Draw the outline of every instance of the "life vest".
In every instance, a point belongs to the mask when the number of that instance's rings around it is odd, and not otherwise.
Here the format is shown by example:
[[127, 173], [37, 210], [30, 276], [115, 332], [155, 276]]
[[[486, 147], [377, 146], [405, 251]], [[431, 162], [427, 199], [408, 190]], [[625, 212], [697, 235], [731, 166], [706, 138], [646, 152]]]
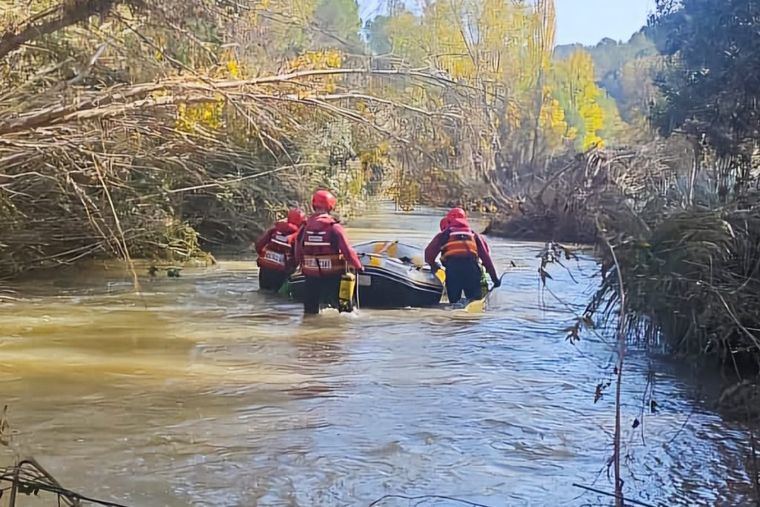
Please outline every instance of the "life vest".
[[294, 251], [294, 247], [298, 229], [295, 225], [283, 220], [276, 223], [275, 228], [268, 242], [264, 247], [258, 259], [257, 263], [259, 267], [273, 270], [286, 272], [295, 270], [296, 265]]
[[444, 239], [441, 251], [441, 256], [443, 263], [452, 258], [478, 258], [478, 249], [475, 234], [464, 219], [455, 219], [450, 220], [449, 226], [444, 233]]
[[338, 275], [346, 272], [346, 262], [339, 249], [335, 235], [332, 228], [338, 222], [328, 214], [310, 216], [304, 226], [301, 239], [302, 243], [302, 249], [301, 270], [305, 276], [314, 277], [322, 277]]

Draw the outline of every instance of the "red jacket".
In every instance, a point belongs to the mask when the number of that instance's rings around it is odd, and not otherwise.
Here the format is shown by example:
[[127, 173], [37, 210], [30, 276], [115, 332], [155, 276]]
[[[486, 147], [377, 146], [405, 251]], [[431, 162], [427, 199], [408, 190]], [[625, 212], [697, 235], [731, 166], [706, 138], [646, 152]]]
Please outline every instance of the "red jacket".
[[469, 232], [474, 241], [477, 252], [477, 258], [479, 258], [492, 280], [498, 279], [498, 275], [490, 255], [490, 250], [484, 238], [470, 229], [468, 222], [464, 219], [452, 219], [447, 229], [437, 234], [428, 245], [425, 250], [425, 262], [431, 266], [435, 264], [437, 258], [442, 252], [449, 241], [452, 231], [456, 231]]
[[300, 264], [303, 275], [316, 277], [337, 275], [345, 272], [347, 264], [361, 271], [363, 267], [356, 253], [348, 242], [344, 229], [329, 213], [311, 215], [302, 227], [295, 244], [295, 254]]
[[294, 253], [294, 246], [298, 231], [298, 227], [284, 220], [277, 222], [256, 241], [255, 247], [258, 254], [257, 265], [262, 268], [266, 268], [274, 270], [291, 272], [295, 270], [297, 264]]

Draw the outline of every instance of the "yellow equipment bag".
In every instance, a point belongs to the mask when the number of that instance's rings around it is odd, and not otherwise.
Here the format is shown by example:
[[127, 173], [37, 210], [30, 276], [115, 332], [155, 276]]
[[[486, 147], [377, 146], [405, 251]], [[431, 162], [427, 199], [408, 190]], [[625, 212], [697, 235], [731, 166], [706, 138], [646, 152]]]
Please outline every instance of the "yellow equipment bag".
[[356, 276], [351, 273], [345, 273], [341, 278], [338, 299], [338, 308], [339, 312], [349, 312], [353, 311], [353, 299], [356, 286]]

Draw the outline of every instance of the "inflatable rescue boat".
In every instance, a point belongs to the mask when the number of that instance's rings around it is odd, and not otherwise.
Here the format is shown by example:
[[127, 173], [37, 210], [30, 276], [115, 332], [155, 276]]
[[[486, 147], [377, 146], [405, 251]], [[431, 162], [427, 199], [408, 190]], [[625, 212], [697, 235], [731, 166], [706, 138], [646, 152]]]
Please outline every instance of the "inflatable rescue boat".
[[[364, 267], [364, 271], [357, 276], [356, 296], [360, 307], [387, 308], [419, 307], [434, 306], [440, 302], [443, 292], [443, 284], [431, 271], [429, 267], [425, 266], [423, 253], [420, 248], [395, 241], [372, 241], [353, 246]], [[290, 291], [295, 299], [301, 300], [304, 286], [304, 277], [299, 271], [290, 277]]]

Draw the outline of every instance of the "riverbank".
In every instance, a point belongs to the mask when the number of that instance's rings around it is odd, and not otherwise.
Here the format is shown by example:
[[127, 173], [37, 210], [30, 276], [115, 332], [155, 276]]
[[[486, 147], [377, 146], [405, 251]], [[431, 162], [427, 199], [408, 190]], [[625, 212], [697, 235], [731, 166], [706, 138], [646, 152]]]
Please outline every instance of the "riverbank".
[[82, 188], [71, 181], [65, 183], [70, 174], [67, 170], [50, 170], [47, 175], [30, 174], [13, 181], [36, 187], [36, 200], [22, 196], [5, 205], [0, 195], [0, 219], [5, 225], [0, 232], [0, 280], [11, 280], [35, 271], [47, 271], [89, 260], [120, 259], [128, 263], [132, 259], [148, 259], [163, 264], [211, 263], [215, 252], [227, 249], [246, 250], [262, 231], [285, 215], [289, 206], [301, 206], [306, 210], [313, 189], [322, 186], [339, 189], [340, 198], [339, 210], [343, 216], [350, 216], [364, 207], [368, 196], [361, 166], [343, 169], [325, 167], [318, 171], [301, 174], [297, 171], [255, 178], [262, 169], [252, 169], [248, 176], [256, 182], [225, 183], [213, 174], [206, 175], [211, 182], [195, 190], [179, 185], [179, 189], [162, 188], [157, 194], [133, 182], [142, 170], [136, 167], [128, 179], [119, 180], [116, 175], [105, 175], [114, 179], [107, 184]]
[[490, 220], [484, 233], [491, 235], [509, 239], [531, 241], [555, 241], [563, 243], [588, 244], [595, 244], [598, 238], [592, 223], [584, 218], [556, 210], [521, 210], [517, 204], [507, 211], [497, 212]]
[[[587, 308], [587, 315], [599, 318], [617, 318], [611, 312], [617, 302], [621, 284], [625, 287], [627, 316], [631, 338], [646, 346], [665, 342], [671, 355], [707, 368], [722, 370], [726, 376], [727, 394], [723, 398], [731, 413], [738, 413], [733, 400], [754, 400], [754, 380], [760, 371], [760, 317], [757, 312], [760, 302], [760, 195], [749, 191], [721, 200], [709, 189], [716, 188], [708, 173], [692, 174], [693, 162], [683, 157], [666, 156], [674, 147], [662, 144], [634, 150], [597, 151], [567, 165], [527, 196], [501, 198], [501, 211], [492, 220], [486, 232], [506, 238], [594, 244], [601, 260], [603, 277], [597, 293]], [[760, 411], [752, 408], [752, 417], [760, 416]]]

